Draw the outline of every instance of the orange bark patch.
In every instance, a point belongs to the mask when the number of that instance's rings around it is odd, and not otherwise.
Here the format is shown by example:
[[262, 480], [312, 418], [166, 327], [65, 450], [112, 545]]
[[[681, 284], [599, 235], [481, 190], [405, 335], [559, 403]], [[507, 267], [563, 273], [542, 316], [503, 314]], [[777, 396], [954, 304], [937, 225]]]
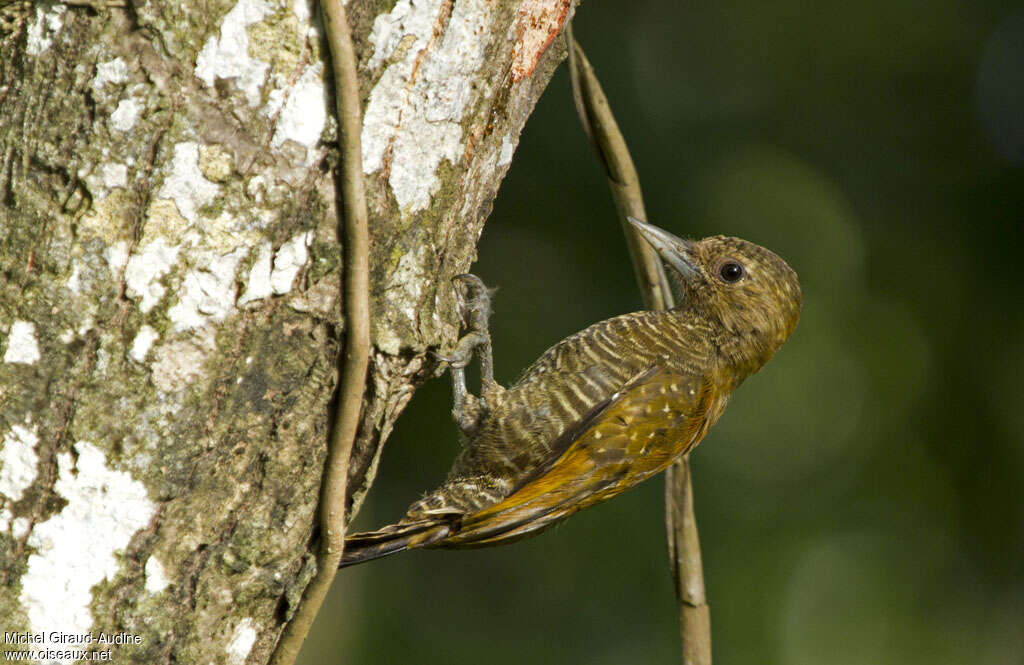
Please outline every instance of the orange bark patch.
[[526, 0], [520, 5], [516, 26], [517, 40], [513, 47], [513, 58], [511, 76], [513, 82], [517, 82], [532, 74], [545, 51], [560, 31], [567, 17], [571, 4], [571, 0]]

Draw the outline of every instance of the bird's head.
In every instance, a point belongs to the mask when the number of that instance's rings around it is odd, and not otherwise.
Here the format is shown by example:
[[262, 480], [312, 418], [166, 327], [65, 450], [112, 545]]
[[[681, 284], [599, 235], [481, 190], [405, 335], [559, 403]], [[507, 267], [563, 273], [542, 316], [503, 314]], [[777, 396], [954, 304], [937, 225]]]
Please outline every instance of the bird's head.
[[799, 318], [802, 296], [796, 273], [785, 261], [771, 251], [753, 243], [735, 237], [715, 236], [696, 241], [681, 239], [659, 228], [631, 217], [631, 222], [658, 253], [668, 269], [668, 274], [679, 306], [695, 310], [737, 342], [746, 355], [760, 364], [767, 361], [795, 329]]

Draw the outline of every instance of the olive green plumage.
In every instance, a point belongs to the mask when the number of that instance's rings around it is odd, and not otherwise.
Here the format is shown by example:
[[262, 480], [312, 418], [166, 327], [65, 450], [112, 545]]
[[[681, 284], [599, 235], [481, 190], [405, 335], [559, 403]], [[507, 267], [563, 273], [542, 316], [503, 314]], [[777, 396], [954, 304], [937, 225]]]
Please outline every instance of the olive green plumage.
[[[732, 391], [767, 362], [797, 326], [802, 297], [795, 272], [774, 253], [741, 239], [718, 236], [695, 242], [684, 241], [653, 226], [633, 221], [664, 259], [679, 307], [666, 311], [640, 311], [599, 322], [551, 347], [507, 390], [492, 382], [486, 321], [489, 309], [486, 288], [470, 277], [470, 332], [450, 359], [455, 381], [455, 416], [467, 440], [443, 485], [413, 504], [401, 522], [373, 532], [352, 535], [347, 539], [343, 566], [417, 547], [475, 547], [511, 541], [537, 532], [590, 505], [610, 498], [660, 471], [696, 445], [721, 414]], [[465, 394], [463, 368], [474, 348], [481, 357], [483, 384], [480, 398]]]

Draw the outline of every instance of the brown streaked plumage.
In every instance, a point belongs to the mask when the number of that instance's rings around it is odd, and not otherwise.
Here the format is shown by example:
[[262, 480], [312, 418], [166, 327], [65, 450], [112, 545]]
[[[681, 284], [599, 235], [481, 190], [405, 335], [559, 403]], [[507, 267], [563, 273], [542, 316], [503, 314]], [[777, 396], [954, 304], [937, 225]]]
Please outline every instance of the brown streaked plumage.
[[[493, 382], [489, 355], [490, 343], [485, 329], [488, 310], [486, 289], [474, 281], [477, 296], [471, 303], [471, 329], [451, 359], [455, 384], [455, 415], [467, 439], [444, 484], [412, 505], [402, 521], [373, 532], [353, 534], [346, 541], [343, 567], [407, 549], [430, 547], [461, 548], [500, 544], [534, 534], [582, 509], [612, 497], [663, 470], [679, 456], [692, 450], [719, 418], [732, 391], [767, 362], [797, 326], [802, 298], [795, 272], [774, 253], [741, 239], [718, 236], [695, 242], [682, 240], [654, 226], [631, 220], [664, 259], [679, 306], [666, 312], [641, 311], [602, 321], [556, 344], [531, 365], [516, 384], [505, 390]], [[466, 395], [462, 369], [475, 347], [480, 352], [483, 381], [482, 398]]]

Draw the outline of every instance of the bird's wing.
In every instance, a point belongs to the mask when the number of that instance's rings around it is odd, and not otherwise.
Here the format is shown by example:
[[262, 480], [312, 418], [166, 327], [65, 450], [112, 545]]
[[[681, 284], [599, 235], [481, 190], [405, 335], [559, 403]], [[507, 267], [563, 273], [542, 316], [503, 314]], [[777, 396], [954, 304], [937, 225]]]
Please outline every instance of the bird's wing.
[[516, 488], [501, 502], [464, 517], [458, 530], [437, 545], [442, 547], [483, 545], [521, 537], [558, 521], [585, 507], [612, 497], [665, 468], [680, 454], [687, 452], [697, 444], [724, 408], [726, 396], [718, 392], [706, 377], [655, 366], [634, 376], [624, 387], [593, 408], [577, 422], [568, 427], [555, 443], [548, 460], [519, 482]]

